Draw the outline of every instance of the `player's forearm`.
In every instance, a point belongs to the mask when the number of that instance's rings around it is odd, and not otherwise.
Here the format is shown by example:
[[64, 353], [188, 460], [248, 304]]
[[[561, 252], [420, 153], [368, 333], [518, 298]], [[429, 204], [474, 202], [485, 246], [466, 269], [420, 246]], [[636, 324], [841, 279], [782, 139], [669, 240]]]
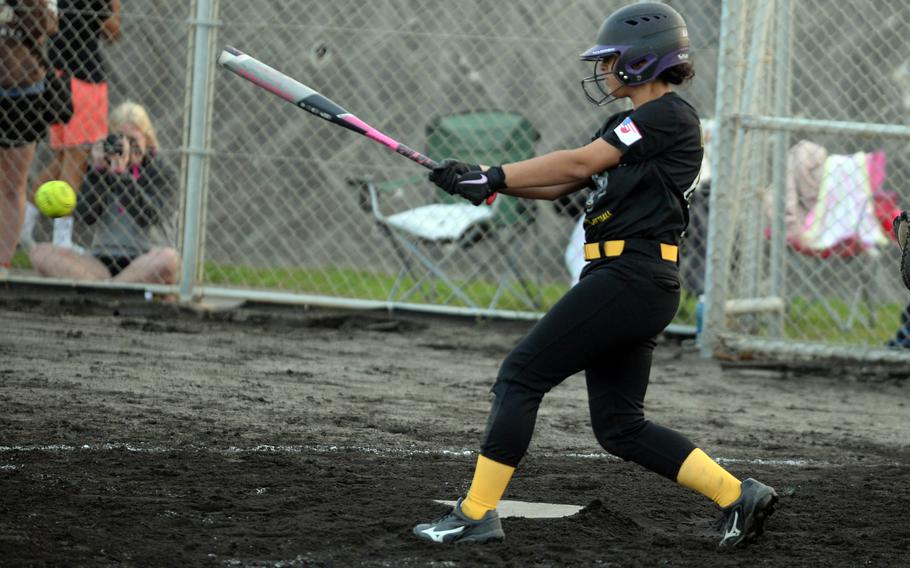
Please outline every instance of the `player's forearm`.
[[587, 180], [594, 172], [590, 172], [590, 166], [578, 157], [576, 152], [569, 150], [560, 150], [519, 162], [504, 165], [505, 181], [509, 189], [528, 188], [544, 188], [578, 183]]
[[554, 185], [520, 188], [505, 188], [499, 191], [502, 194], [529, 199], [546, 200], [554, 200], [574, 192], [586, 186], [587, 180]]

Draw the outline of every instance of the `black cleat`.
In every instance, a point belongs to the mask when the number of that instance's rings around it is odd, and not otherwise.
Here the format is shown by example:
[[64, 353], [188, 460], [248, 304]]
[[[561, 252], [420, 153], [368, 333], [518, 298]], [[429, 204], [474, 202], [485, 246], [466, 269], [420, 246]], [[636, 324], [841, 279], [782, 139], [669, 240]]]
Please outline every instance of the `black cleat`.
[[729, 506], [723, 509], [721, 517], [717, 520], [717, 527], [723, 531], [721, 540], [719, 544], [719, 548], [731, 548], [745, 545], [753, 541], [763, 533], [765, 520], [774, 512], [774, 507], [778, 497], [774, 489], [751, 478], [742, 481], [740, 498]]
[[431, 522], [416, 525], [412, 530], [415, 535], [424, 540], [441, 543], [456, 543], [469, 542], [482, 543], [505, 540], [498, 513], [494, 510], [488, 511], [482, 519], [476, 521], [469, 518], [462, 513], [461, 508], [462, 499], [459, 500], [450, 512]]

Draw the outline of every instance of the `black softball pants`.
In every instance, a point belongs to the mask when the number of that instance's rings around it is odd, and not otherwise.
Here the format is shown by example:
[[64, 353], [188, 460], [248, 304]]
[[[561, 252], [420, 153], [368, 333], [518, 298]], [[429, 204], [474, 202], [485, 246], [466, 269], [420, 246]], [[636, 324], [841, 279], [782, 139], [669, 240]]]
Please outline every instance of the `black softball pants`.
[[592, 425], [597, 440], [606, 451], [623, 459], [635, 462], [674, 481], [682, 463], [696, 446], [681, 434], [644, 419], [644, 404], [656, 336], [671, 322], [678, 308], [680, 284], [676, 264], [636, 251], [630, 251], [617, 258], [604, 260], [586, 270], [581, 279], [532, 329], [503, 362], [492, 390], [494, 397], [481, 449], [485, 458], [516, 467], [529, 446], [541, 400], [548, 391], [576, 372], [585, 371]]

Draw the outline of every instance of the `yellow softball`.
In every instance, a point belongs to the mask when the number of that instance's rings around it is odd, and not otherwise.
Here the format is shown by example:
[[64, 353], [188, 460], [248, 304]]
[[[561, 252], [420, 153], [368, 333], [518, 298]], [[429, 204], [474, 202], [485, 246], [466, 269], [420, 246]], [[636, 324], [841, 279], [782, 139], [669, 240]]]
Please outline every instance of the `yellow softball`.
[[76, 194], [72, 187], [66, 181], [58, 180], [54, 180], [42, 184], [37, 190], [34, 197], [34, 202], [36, 206], [45, 216], [53, 218], [61, 217], [69, 215], [75, 207], [77, 199]]

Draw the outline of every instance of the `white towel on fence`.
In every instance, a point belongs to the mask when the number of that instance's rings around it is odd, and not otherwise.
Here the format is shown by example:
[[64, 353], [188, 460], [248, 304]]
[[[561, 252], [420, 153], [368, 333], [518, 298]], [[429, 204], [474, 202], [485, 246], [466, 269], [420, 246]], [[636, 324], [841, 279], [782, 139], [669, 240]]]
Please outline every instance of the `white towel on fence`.
[[875, 204], [871, 188], [865, 153], [859, 152], [851, 155], [829, 155], [825, 162], [821, 186], [816, 204], [806, 217], [802, 237], [802, 244], [812, 249], [821, 250], [829, 248], [852, 238], [861, 243], [866, 248], [872, 248], [886, 243], [887, 239], [875, 214]]

